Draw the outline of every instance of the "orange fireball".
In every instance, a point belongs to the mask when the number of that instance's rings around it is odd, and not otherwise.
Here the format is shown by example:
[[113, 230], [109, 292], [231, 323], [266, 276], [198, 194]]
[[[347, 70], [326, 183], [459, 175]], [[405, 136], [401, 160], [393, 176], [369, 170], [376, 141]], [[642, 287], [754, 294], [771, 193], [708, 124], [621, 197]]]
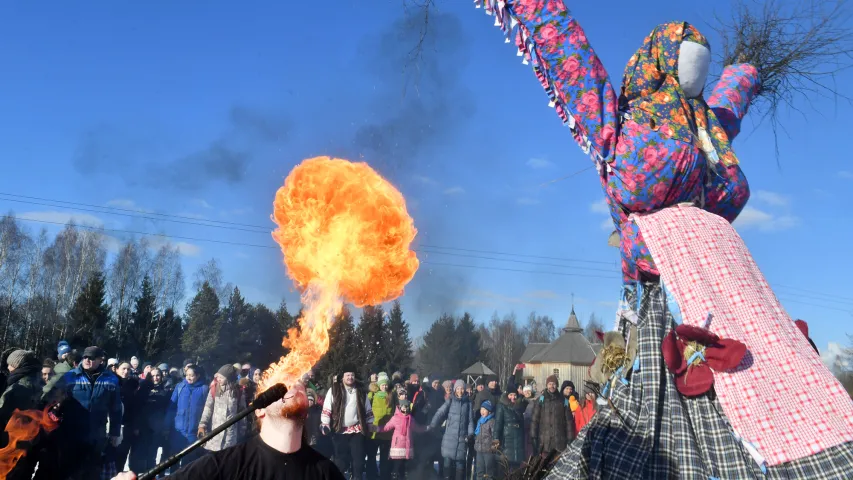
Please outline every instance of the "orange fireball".
[[282, 343], [291, 352], [264, 373], [261, 388], [278, 383], [290, 385], [310, 370], [329, 348], [328, 331], [335, 315], [340, 313], [344, 300], [358, 306], [375, 305], [392, 300], [402, 295], [406, 284], [412, 279], [419, 266], [418, 259], [410, 247], [417, 233], [401, 193], [367, 164], [326, 157], [317, 157], [304, 161], [293, 169], [276, 195], [272, 219], [278, 226], [272, 236], [281, 247], [288, 275], [302, 292], [303, 315], [299, 319], [300, 329], [291, 329]]
[[26, 456], [27, 452], [26, 442], [33, 441], [43, 428], [47, 433], [58, 427], [58, 423], [51, 418], [47, 411], [33, 410], [21, 411], [16, 409], [12, 414], [5, 428], [8, 436], [8, 444], [0, 450], [0, 479], [5, 479], [22, 457]]

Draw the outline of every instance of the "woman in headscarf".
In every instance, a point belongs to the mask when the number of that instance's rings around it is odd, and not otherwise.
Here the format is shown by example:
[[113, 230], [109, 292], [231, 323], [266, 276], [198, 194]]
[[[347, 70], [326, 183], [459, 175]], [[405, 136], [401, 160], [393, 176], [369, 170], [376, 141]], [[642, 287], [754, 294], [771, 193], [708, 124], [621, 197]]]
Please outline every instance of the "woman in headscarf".
[[[198, 429], [198, 436], [201, 437], [224, 423], [237, 413], [246, 408], [245, 398], [237, 382], [237, 372], [233, 365], [223, 365], [214, 376], [213, 382], [211, 383]], [[239, 421], [214, 437], [204, 445], [205, 449], [211, 452], [215, 452], [238, 444], [244, 436], [246, 430], [245, 419]]]
[[[610, 237], [620, 249], [624, 282], [619, 327], [625, 341], [606, 354], [602, 395], [608, 399], [551, 471], [551, 478], [853, 478], [853, 404], [782, 307], [731, 224], [749, 199], [749, 186], [732, 147], [749, 104], [761, 93], [761, 71], [746, 62], [726, 65], [707, 100], [703, 96], [711, 60], [710, 43], [692, 24], [672, 21], [655, 28], [628, 62], [618, 95], [585, 33], [561, 0], [485, 0], [486, 10], [497, 15], [497, 24], [513, 37], [525, 61], [531, 63], [554, 108], [584, 151], [592, 156], [616, 230]], [[820, 393], [806, 402], [786, 392], [780, 378], [808, 378], [809, 391]], [[797, 422], [791, 422], [791, 412], [797, 412]]]

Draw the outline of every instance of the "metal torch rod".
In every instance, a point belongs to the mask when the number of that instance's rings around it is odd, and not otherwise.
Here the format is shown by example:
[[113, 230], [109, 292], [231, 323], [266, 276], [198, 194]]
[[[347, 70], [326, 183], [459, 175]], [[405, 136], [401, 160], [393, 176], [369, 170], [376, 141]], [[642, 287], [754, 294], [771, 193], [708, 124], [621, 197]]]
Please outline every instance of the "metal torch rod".
[[229, 419], [206, 435], [159, 464], [149, 471], [137, 477], [137, 480], [154, 480], [156, 476], [177, 463], [184, 457], [194, 450], [198, 448], [234, 424], [258, 409], [265, 408], [285, 396], [287, 389], [283, 384], [277, 384], [261, 394], [245, 409]]

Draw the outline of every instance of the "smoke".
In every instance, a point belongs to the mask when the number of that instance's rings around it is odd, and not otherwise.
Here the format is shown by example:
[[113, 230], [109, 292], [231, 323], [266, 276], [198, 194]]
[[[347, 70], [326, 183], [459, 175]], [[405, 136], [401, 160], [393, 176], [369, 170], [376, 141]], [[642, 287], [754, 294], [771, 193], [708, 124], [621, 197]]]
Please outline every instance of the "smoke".
[[358, 126], [348, 146], [343, 149], [354, 154], [350, 158], [364, 158], [384, 173], [394, 177], [413, 173], [426, 165], [434, 168], [440, 163], [429, 157], [430, 148], [447, 142], [474, 113], [475, 107], [469, 91], [464, 85], [462, 71], [469, 53], [469, 47], [460, 18], [452, 14], [431, 10], [427, 21], [421, 8], [408, 11], [400, 18], [364, 41], [360, 47], [359, 60], [364, 67], [363, 74], [376, 83], [375, 94], [369, 100], [370, 110], [364, 122]]
[[84, 175], [111, 175], [119, 177], [128, 187], [140, 186], [158, 189], [200, 190], [214, 183], [234, 185], [242, 182], [256, 151], [265, 146], [285, 142], [292, 127], [291, 123], [285, 117], [242, 106], [234, 106], [229, 111], [227, 128], [216, 138], [199, 150], [164, 161], [158, 161], [157, 142], [130, 138], [114, 127], [106, 126], [94, 128], [83, 135], [78, 145], [72, 162], [76, 171]]

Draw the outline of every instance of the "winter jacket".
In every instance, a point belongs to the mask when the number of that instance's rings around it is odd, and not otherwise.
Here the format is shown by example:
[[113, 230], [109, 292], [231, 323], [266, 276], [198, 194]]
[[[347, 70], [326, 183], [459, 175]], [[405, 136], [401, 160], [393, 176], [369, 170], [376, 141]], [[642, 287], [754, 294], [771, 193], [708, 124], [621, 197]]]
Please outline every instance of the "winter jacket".
[[[246, 408], [245, 399], [236, 384], [229, 385], [224, 388], [220, 386], [214, 381], [207, 396], [200, 423], [209, 432], [222, 424], [242, 410]], [[214, 437], [204, 445], [205, 449], [215, 452], [236, 445], [242, 440], [245, 433], [245, 419], [239, 421]]]
[[166, 413], [169, 406], [169, 402], [170, 396], [163, 383], [155, 385], [149, 381], [143, 381], [140, 385], [138, 393], [138, 421], [136, 425], [142, 434], [149, 433], [163, 433], [168, 426], [165, 422]]
[[320, 431], [322, 407], [319, 403], [309, 407], [308, 416], [305, 425], [305, 434], [310, 446], [314, 447], [320, 443], [322, 439], [322, 435]]
[[442, 457], [464, 462], [466, 458], [467, 448], [467, 437], [473, 435], [475, 422], [470, 400], [466, 393], [462, 398], [453, 397], [445, 402], [432, 419], [430, 428], [435, 431], [446, 419], [446, 425], [441, 444], [441, 451]]
[[[4, 429], [16, 409], [23, 411], [36, 408], [41, 397], [40, 376], [41, 365], [37, 363], [22, 365], [8, 375], [5, 389], [0, 397], [0, 424]], [[7, 442], [7, 434], [3, 430], [0, 434], [0, 447], [5, 446]]]
[[383, 426], [379, 428], [379, 431], [384, 433], [393, 431], [389, 456], [392, 460], [409, 460], [413, 458], [413, 449], [412, 434], [422, 432], [427, 429], [415, 422], [412, 416], [408, 414], [403, 414], [398, 408], [390, 420]]
[[138, 405], [139, 399], [137, 394], [139, 387], [139, 383], [138, 379], [132, 377], [124, 378], [118, 377], [123, 409], [122, 414], [122, 424], [126, 430], [122, 433], [125, 437], [129, 434], [128, 430], [132, 430], [136, 429], [138, 410]]
[[566, 380], [561, 384], [560, 393], [564, 395], [564, 397], [565, 397], [564, 393], [563, 393], [566, 387], [570, 386], [572, 389], [572, 393], [568, 397], [572, 397], [576, 400], [574, 401], [579, 401], [580, 399], [579, 395], [576, 389], [575, 388], [574, 383], [568, 380]]
[[502, 394], [500, 387], [493, 390], [486, 388], [475, 395], [473, 405], [472, 403], [472, 408], [475, 413], [475, 419], [480, 417], [479, 409], [483, 402], [487, 400], [491, 402], [493, 406], [496, 405]]
[[534, 408], [531, 423], [531, 439], [542, 451], [547, 452], [554, 450], [562, 451], [566, 449], [569, 441], [574, 439], [574, 421], [568, 405], [568, 400], [562, 396], [561, 392], [552, 393], [547, 390], [534, 400]]
[[67, 373], [72, 370], [72, 366], [66, 361], [63, 361], [56, 364], [53, 369], [55, 374], [46, 384], [43, 388], [43, 398], [46, 399], [57, 384], [63, 377]]
[[409, 385], [407, 388], [407, 398], [412, 404], [411, 409], [411, 413], [415, 418], [416, 421], [422, 425], [427, 425], [430, 420], [429, 413], [427, 410], [427, 394], [420, 385]]
[[474, 445], [474, 450], [479, 453], [493, 453], [492, 446], [495, 436], [495, 418], [493, 416], [480, 425], [480, 429], [475, 438]]
[[584, 405], [582, 405], [574, 412], [575, 432], [579, 433], [585, 425], [589, 422], [596, 412], [595, 401], [586, 401]]
[[[391, 393], [378, 391], [376, 392], [371, 391], [368, 395], [368, 399], [371, 403], [374, 417], [374, 425], [380, 427], [386, 424], [394, 415], [394, 408]], [[377, 433], [370, 434], [369, 438], [389, 441], [392, 437], [390, 433]]]
[[495, 425], [495, 439], [499, 441], [501, 450], [510, 463], [520, 463], [526, 460], [526, 440], [524, 415], [528, 405], [527, 400], [523, 398], [517, 399], [515, 403], [510, 403], [508, 396], [504, 394], [496, 408]]
[[192, 438], [196, 436], [209, 392], [209, 386], [201, 380], [191, 384], [184, 380], [177, 385], [171, 395], [166, 417], [166, 425], [186, 438]]
[[[78, 366], [64, 375], [57, 386], [68, 397], [76, 401], [84, 410], [88, 411], [88, 422], [83, 419], [76, 419], [82, 422], [79, 426], [82, 430], [79, 439], [87, 444], [95, 444], [103, 440], [107, 434], [106, 427], [109, 419], [109, 437], [119, 437], [121, 433], [122, 413], [122, 404], [118, 377], [102, 366], [96, 371], [91, 373], [84, 370], [81, 365]], [[68, 419], [65, 415], [63, 422]]]
[[438, 410], [444, 404], [446, 400], [444, 391], [441, 387], [437, 390], [430, 387], [425, 387], [426, 397], [427, 400], [425, 408], [427, 422], [433, 417]]

